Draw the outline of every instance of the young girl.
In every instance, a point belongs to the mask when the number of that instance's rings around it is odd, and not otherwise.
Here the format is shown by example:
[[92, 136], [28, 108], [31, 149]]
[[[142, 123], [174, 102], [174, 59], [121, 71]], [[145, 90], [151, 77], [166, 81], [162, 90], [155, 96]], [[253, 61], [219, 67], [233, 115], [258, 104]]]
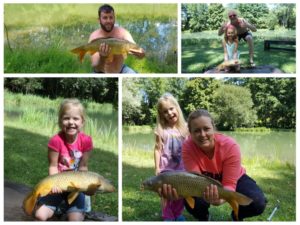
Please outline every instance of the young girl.
[[[156, 138], [156, 142], [154, 151], [155, 171], [155, 175], [168, 171], [180, 171], [184, 170], [181, 154], [182, 144], [186, 137], [188, 132], [184, 118], [182, 112], [178, 103], [174, 97], [170, 94], [165, 94], [158, 100], [157, 109], [157, 127], [155, 133]], [[162, 216], [165, 221], [184, 221], [185, 219], [181, 214], [184, 208], [184, 200], [168, 201], [165, 202], [162, 198]]]
[[225, 71], [228, 72], [232, 67], [237, 73], [240, 69], [240, 66], [238, 61], [239, 57], [238, 46], [238, 39], [237, 32], [236, 28], [232, 25], [230, 25], [230, 24], [226, 26], [224, 34], [224, 38], [222, 42], [222, 44], [224, 51], [224, 63], [228, 62], [228, 65], [225, 66]]
[[[91, 137], [84, 134], [81, 130], [85, 122], [85, 110], [81, 103], [76, 99], [66, 99], [61, 103], [58, 115], [58, 123], [60, 128], [60, 132], [51, 138], [48, 145], [49, 175], [51, 175], [69, 170], [78, 170], [87, 171], [88, 169], [87, 163], [89, 158], [90, 152], [92, 150], [93, 146]], [[62, 193], [61, 189], [57, 187], [54, 187], [51, 194], [48, 195], [39, 199], [37, 209], [34, 216], [39, 220], [45, 221], [53, 216], [58, 207], [63, 200], [66, 200], [68, 193]], [[77, 221], [81, 221], [84, 219], [85, 203], [85, 195], [81, 192], [71, 205], [67, 205], [67, 210], [68, 220]]]

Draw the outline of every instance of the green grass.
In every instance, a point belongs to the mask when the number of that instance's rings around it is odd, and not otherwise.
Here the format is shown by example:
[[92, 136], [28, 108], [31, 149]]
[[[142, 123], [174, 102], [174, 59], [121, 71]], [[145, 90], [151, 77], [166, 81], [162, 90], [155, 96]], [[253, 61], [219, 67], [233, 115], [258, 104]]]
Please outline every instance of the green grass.
[[[296, 221], [296, 183], [295, 166], [287, 163], [281, 163], [279, 159], [272, 161], [268, 159], [260, 157], [255, 157], [250, 159], [244, 159], [242, 164], [245, 166], [248, 175], [254, 178], [265, 194], [268, 200], [267, 206], [263, 214], [259, 216], [245, 219], [245, 221], [266, 221], [269, 216], [276, 205], [278, 199], [280, 202], [280, 208], [273, 217], [273, 221]], [[142, 181], [149, 177], [154, 175], [153, 151], [146, 151], [132, 147], [124, 149], [122, 154], [123, 160], [123, 209], [123, 221], [161, 221], [160, 199], [157, 193], [140, 190], [140, 185]], [[227, 204], [218, 207], [214, 206], [210, 207], [211, 221], [230, 221], [231, 207]], [[183, 211], [188, 221], [194, 221], [194, 219], [187, 211]]]
[[[4, 8], [5, 12], [4, 20], [5, 26], [4, 51], [4, 69], [5, 73], [92, 73], [91, 63], [88, 56], [85, 57], [83, 64], [79, 63], [78, 57], [70, 52], [71, 49], [87, 43], [90, 33], [99, 28], [99, 23], [97, 19], [98, 7], [102, 4], [5, 4]], [[177, 4], [111, 4], [115, 7], [116, 15], [116, 24], [129, 30], [137, 44], [144, 48], [146, 52], [146, 56], [142, 61], [132, 56], [128, 56], [125, 63], [139, 73], [173, 73], [177, 72], [177, 54], [173, 53], [177, 51]], [[160, 24], [167, 24], [168, 28], [163, 28], [163, 38], [157, 26]]]
[[[4, 12], [5, 10], [4, 18], [5, 24], [10, 27], [17, 28], [23, 27], [40, 26], [42, 24], [46, 26], [57, 26], [67, 24], [79, 24], [88, 22], [89, 23], [95, 23], [98, 17], [98, 9], [103, 3], [97, 4], [4, 4]], [[111, 4], [115, 10], [117, 21], [131, 18], [140, 19], [150, 17], [153, 19], [158, 20], [166, 21], [170, 18], [177, 18], [177, 4]]]
[[[13, 94], [5, 90], [4, 98], [4, 179], [27, 185], [31, 187], [37, 184], [39, 180], [48, 175], [47, 144], [51, 136], [58, 132], [57, 119], [57, 112], [59, 104], [62, 99], [58, 99], [52, 100], [32, 95]], [[88, 119], [83, 131], [92, 136], [94, 147], [89, 163], [89, 170], [97, 172], [101, 174], [112, 182], [117, 189], [118, 187], [118, 161], [117, 112], [115, 112], [111, 104], [100, 104], [92, 102], [82, 102], [86, 107]], [[117, 191], [115, 193], [102, 195], [100, 194], [92, 197], [92, 209], [98, 211], [117, 216], [118, 214], [118, 195]]]
[[131, 125], [129, 126], [123, 125], [122, 129], [124, 129], [122, 130], [128, 133], [148, 133], [153, 131], [153, 127], [149, 126], [150, 125], [136, 126]]
[[[223, 51], [221, 43], [223, 37], [217, 35], [217, 31], [206, 31], [198, 33], [190, 33], [186, 32], [182, 34], [182, 72], [191, 73], [200, 73], [212, 68], [223, 62]], [[295, 40], [295, 31], [283, 30], [270, 31], [268, 30], [258, 30], [257, 32], [253, 32], [254, 42], [254, 58], [257, 65], [271, 65], [281, 70], [286, 73], [296, 73], [296, 56], [295, 52], [283, 51], [278, 50], [264, 51], [264, 40], [269, 39], [276, 40], [280, 39], [289, 40]], [[243, 65], [247, 65], [249, 60], [248, 47], [247, 43], [242, 40], [239, 43], [240, 58]]]

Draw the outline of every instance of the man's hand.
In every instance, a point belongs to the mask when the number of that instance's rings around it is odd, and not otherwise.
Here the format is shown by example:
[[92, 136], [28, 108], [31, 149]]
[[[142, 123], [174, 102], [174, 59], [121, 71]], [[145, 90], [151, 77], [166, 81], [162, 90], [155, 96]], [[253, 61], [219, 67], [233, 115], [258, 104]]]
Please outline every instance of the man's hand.
[[99, 53], [100, 57], [107, 57], [109, 54], [111, 49], [110, 49], [109, 45], [108, 45], [105, 43], [101, 43], [99, 49]]
[[142, 58], [145, 56], [145, 52], [144, 49], [140, 48], [139, 50], [134, 49], [130, 49], [129, 52], [129, 54], [131, 54], [141, 59]]

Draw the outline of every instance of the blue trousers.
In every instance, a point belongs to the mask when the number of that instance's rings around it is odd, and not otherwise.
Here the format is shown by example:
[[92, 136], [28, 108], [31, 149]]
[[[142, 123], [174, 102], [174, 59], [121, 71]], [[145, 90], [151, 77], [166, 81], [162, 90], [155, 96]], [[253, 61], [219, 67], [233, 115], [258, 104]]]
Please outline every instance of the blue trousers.
[[[250, 177], [245, 174], [238, 180], [237, 184], [236, 191], [245, 195], [254, 200], [253, 202], [247, 206], [239, 206], [239, 211], [238, 215], [239, 221], [243, 221], [244, 218], [256, 216], [262, 214], [266, 206], [267, 201], [262, 191], [258, 186], [254, 180]], [[210, 204], [206, 202], [203, 198], [194, 197], [195, 201], [195, 207], [192, 209], [185, 200], [185, 207], [190, 214], [200, 221], [208, 221], [209, 215], [209, 210]], [[232, 211], [231, 216], [234, 221], [235, 219]]]

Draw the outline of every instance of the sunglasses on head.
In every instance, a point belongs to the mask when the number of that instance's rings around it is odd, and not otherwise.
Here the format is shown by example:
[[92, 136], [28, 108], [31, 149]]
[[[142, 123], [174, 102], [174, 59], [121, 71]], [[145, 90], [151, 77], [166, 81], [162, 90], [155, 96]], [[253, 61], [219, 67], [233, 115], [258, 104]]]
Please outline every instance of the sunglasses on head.
[[233, 18], [237, 16], [234, 14], [230, 15], [229, 14], [229, 18]]

